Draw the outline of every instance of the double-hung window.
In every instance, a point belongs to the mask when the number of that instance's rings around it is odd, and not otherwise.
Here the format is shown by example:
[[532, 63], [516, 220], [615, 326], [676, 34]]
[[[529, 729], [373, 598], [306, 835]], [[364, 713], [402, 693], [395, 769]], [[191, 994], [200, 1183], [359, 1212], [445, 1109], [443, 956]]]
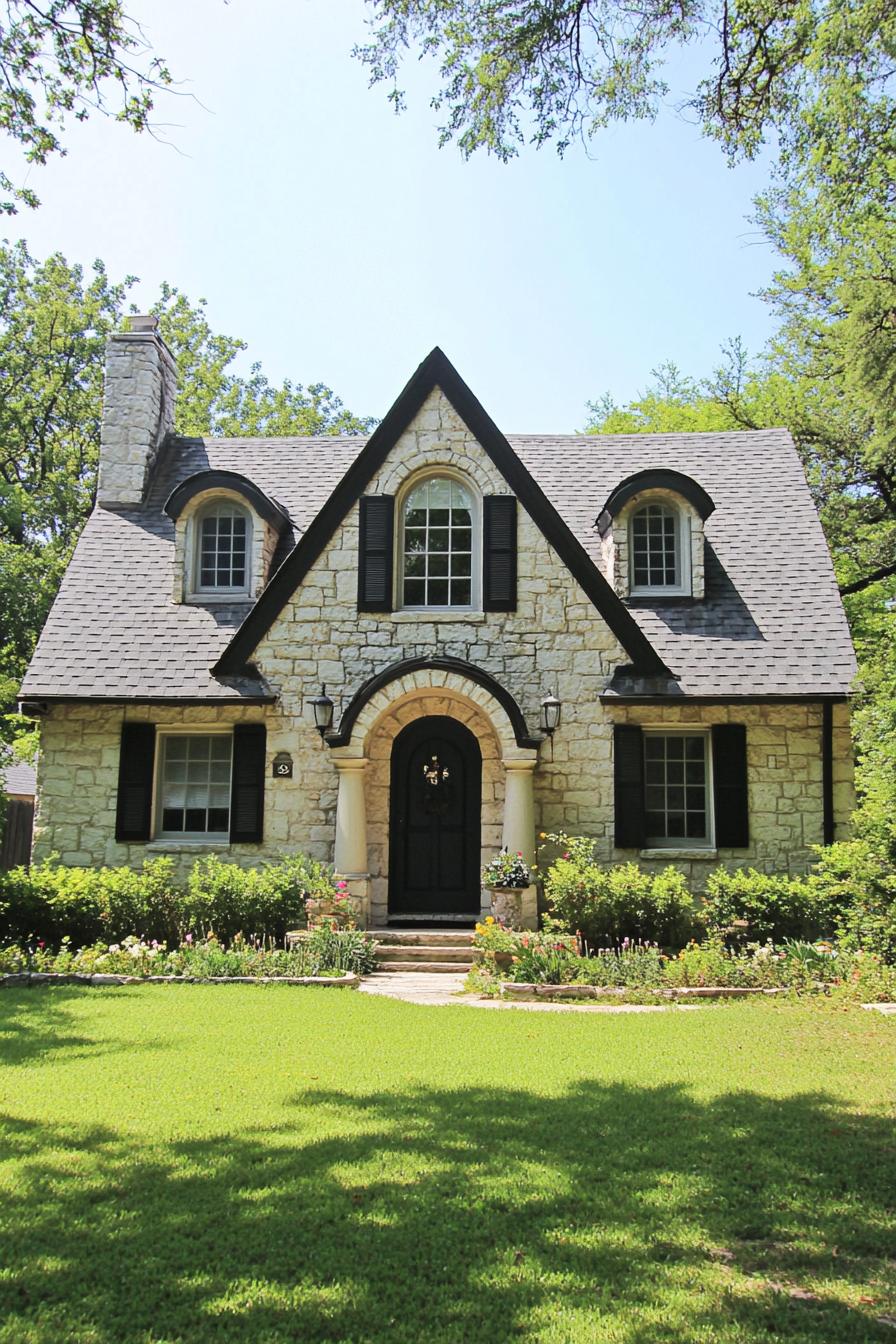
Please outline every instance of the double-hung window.
[[471, 608], [473, 604], [476, 565], [475, 522], [474, 502], [471, 493], [455, 479], [437, 477], [426, 480], [411, 491], [405, 500], [402, 519], [401, 566], [401, 602], [405, 608]]
[[159, 766], [159, 834], [164, 837], [227, 839], [230, 829], [230, 819], [233, 739], [230, 733], [184, 734], [165, 734], [161, 739], [161, 756]]
[[224, 500], [208, 507], [201, 512], [196, 523], [196, 542], [194, 562], [195, 590], [202, 594], [243, 595], [249, 591], [249, 545], [251, 538], [251, 524], [247, 512], [240, 505]]
[[690, 572], [688, 548], [689, 527], [686, 520], [677, 508], [664, 502], [652, 502], [642, 506], [633, 514], [630, 524], [631, 573], [631, 594], [681, 595], [689, 592]]
[[711, 794], [709, 738], [706, 733], [666, 733], [644, 732], [644, 786], [646, 843], [650, 846], [662, 847], [711, 845], [712, 841]]

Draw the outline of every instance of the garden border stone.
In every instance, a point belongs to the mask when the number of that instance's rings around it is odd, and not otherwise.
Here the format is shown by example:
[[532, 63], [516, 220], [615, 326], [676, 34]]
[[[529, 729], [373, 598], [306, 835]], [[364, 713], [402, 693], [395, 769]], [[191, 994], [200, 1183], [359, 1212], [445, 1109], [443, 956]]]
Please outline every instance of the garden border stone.
[[[583, 985], [548, 985], [518, 982], [500, 982], [501, 996], [510, 999], [535, 997], [553, 999], [572, 999], [622, 997], [629, 991], [624, 987]], [[709, 986], [683, 987], [649, 989], [642, 987], [631, 987], [639, 992], [651, 993], [674, 1002], [680, 998], [702, 998], [706, 999], [737, 998], [760, 995], [776, 995], [789, 992], [786, 988], [772, 988]]]
[[201, 977], [179, 976], [133, 976], [109, 974], [52, 973], [24, 972], [0, 975], [0, 988], [31, 987], [45, 985], [71, 984], [90, 986], [119, 986], [141, 984], [238, 984], [265, 985], [280, 984], [348, 988], [358, 988], [361, 978], [352, 972], [340, 977]]

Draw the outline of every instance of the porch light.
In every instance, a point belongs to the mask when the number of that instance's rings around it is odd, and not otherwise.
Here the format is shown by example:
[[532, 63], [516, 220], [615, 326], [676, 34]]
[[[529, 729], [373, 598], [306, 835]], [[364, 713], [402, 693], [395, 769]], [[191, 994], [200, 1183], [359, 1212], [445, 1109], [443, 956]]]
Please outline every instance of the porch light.
[[311, 704], [313, 711], [315, 724], [322, 738], [332, 725], [334, 706], [332, 699], [326, 693], [326, 686], [322, 683], [320, 695], [312, 699]]
[[541, 707], [542, 713], [542, 720], [541, 725], [544, 733], [551, 738], [561, 722], [562, 702], [550, 691], [542, 701]]

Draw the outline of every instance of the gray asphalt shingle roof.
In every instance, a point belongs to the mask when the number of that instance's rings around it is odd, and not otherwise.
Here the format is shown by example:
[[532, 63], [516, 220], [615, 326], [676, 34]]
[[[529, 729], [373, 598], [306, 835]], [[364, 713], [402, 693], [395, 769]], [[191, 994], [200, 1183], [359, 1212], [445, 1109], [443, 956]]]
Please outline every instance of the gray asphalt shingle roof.
[[[702, 603], [632, 608], [636, 620], [686, 694], [735, 696], [843, 694], [856, 671], [853, 651], [826, 544], [796, 452], [786, 430], [726, 433], [606, 436], [507, 436], [511, 445], [596, 563], [600, 545], [594, 522], [610, 491], [631, 473], [665, 466], [692, 476], [712, 497], [717, 507], [706, 523], [707, 594]], [[233, 699], [265, 692], [256, 680], [213, 677], [210, 670], [247, 614], [250, 604], [208, 608], [171, 601], [174, 525], [161, 509], [172, 489], [189, 475], [208, 468], [240, 471], [287, 510], [298, 535], [309, 525], [366, 442], [364, 438], [174, 439], [159, 466], [144, 505], [124, 511], [96, 510], [85, 527], [23, 685], [22, 695], [154, 699]]]
[[31, 765], [21, 762], [13, 762], [5, 767], [3, 771], [3, 789], [7, 795], [14, 796], [33, 797], [36, 792], [36, 771]]

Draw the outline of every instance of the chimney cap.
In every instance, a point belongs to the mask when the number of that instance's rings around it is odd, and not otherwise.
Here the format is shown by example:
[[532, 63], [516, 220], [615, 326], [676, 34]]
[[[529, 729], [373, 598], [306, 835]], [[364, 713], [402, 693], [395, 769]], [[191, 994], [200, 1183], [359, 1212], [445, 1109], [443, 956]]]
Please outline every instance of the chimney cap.
[[159, 321], [157, 317], [152, 315], [130, 315], [128, 318], [128, 330], [133, 333], [156, 333], [158, 330]]

